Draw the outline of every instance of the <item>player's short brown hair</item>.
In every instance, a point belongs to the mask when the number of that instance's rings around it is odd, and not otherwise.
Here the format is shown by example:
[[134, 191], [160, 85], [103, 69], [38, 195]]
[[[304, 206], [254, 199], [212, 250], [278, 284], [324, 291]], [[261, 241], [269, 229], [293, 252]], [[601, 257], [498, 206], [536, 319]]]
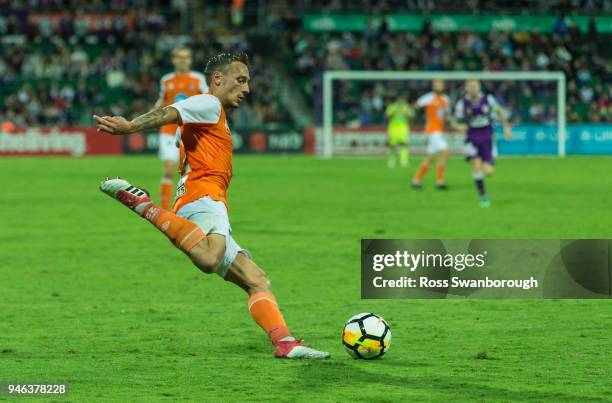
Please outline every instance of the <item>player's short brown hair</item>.
[[243, 51], [239, 51], [235, 52], [223, 52], [216, 55], [212, 57], [207, 61], [206, 66], [204, 70], [205, 79], [208, 86], [210, 87], [213, 74], [215, 71], [219, 71], [223, 73], [227, 71], [227, 67], [233, 62], [240, 62], [248, 66], [249, 62], [248, 55]]

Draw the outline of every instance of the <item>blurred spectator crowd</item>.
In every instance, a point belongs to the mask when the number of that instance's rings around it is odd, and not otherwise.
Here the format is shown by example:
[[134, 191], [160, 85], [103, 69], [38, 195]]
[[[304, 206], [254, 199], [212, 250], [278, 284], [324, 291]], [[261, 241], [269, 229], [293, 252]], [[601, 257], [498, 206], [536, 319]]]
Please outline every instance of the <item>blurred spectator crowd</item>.
[[[189, 0], [25, 0], [0, 0], [0, 121], [8, 120], [21, 127], [37, 125], [90, 125], [92, 113], [131, 116], [149, 111], [158, 96], [160, 76], [172, 70], [170, 52], [176, 45], [187, 45], [193, 49], [194, 70], [203, 71], [207, 58], [222, 50], [246, 50], [251, 56], [251, 97], [231, 117], [235, 126], [253, 126], [271, 122], [292, 123], [291, 100], [284, 106], [280, 96], [283, 79], [297, 84], [320, 123], [322, 75], [325, 70], [366, 69], [378, 70], [563, 71], [567, 77], [567, 117], [569, 122], [612, 122], [612, 36], [596, 32], [593, 21], [587, 31], [581, 31], [569, 20], [559, 16], [553, 33], [492, 31], [484, 34], [473, 32], [436, 32], [429, 23], [419, 32], [391, 32], [386, 25], [369, 24], [362, 32], [317, 34], [302, 32], [299, 12], [318, 11], [374, 10], [379, 16], [396, 9], [404, 11], [487, 11], [493, 2], [466, 0], [464, 10], [453, 10], [458, 2], [423, 0], [331, 0], [268, 0], [261, 9], [258, 4], [246, 2], [246, 21], [255, 21], [254, 12], [262, 16], [255, 35], [247, 29], [218, 25], [212, 18], [202, 18], [185, 30], [185, 8]], [[412, 101], [429, 89], [429, 82], [371, 83], [344, 82], [336, 85], [334, 105], [336, 123], [350, 125], [382, 124], [385, 105], [404, 90]], [[553, 122], [556, 115], [556, 88], [554, 83], [518, 82], [496, 83], [488, 82], [483, 85], [507, 107], [514, 122]], [[519, 5], [529, 12], [564, 13], [572, 10], [592, 14], [609, 12], [611, 2], [598, 0], [497, 1], [510, 12]], [[449, 82], [446, 88], [454, 101], [462, 95], [462, 83]], [[287, 79], [279, 74], [276, 62], [283, 57], [289, 74]], [[206, 7], [227, 8], [221, 0], [211, 0]]]
[[[452, 0], [291, 0], [291, 7], [295, 10], [310, 12], [348, 12], [353, 11], [362, 12], [366, 11], [385, 12], [451, 13], [496, 13], [500, 12], [522, 14], [570, 13], [597, 14], [612, 13], [612, 3], [608, 0], [471, 0], [460, 1]], [[267, 0], [268, 5], [272, 7], [283, 7], [289, 0]]]
[[[319, 122], [321, 117], [321, 99], [322, 73], [326, 70], [426, 70], [431, 71], [454, 70], [483, 71], [564, 71], [567, 78], [567, 121], [612, 122], [612, 62], [609, 45], [612, 36], [597, 33], [592, 22], [588, 32], [581, 32], [568, 20], [559, 18], [552, 33], [501, 32], [493, 30], [485, 34], [470, 32], [436, 32], [428, 23], [420, 33], [389, 32], [384, 24], [378, 29], [368, 26], [363, 32], [311, 34], [298, 31], [293, 32], [290, 42], [300, 83], [308, 99], [312, 99]], [[382, 124], [385, 105], [396, 96], [400, 87], [414, 101], [418, 96], [429, 90], [429, 82], [370, 82], [362, 83], [345, 81], [336, 83], [334, 104], [336, 124], [354, 125]], [[552, 122], [556, 116], [556, 83], [533, 82], [484, 83], [486, 89], [496, 95], [512, 114], [513, 122]], [[462, 83], [449, 82], [446, 88], [454, 101], [462, 95]]]
[[[214, 34], [198, 26], [187, 36], [180, 36], [179, 12], [172, 4], [181, 2], [162, 2], [145, 0], [81, 1], [40, 0], [20, 1], [0, 0], [0, 100], [0, 121], [10, 121], [19, 127], [39, 125], [89, 125], [93, 114], [110, 114], [130, 117], [148, 111], [157, 100], [160, 76], [172, 70], [170, 53], [173, 47], [186, 44], [193, 50], [194, 70], [203, 71], [207, 59], [220, 51], [241, 49], [251, 53], [249, 41], [244, 33], [229, 31]], [[251, 91], [257, 93], [257, 97], [248, 97], [242, 111], [235, 117], [239, 123], [253, 125], [268, 121], [284, 121], [288, 116], [276, 102], [274, 82], [264, 58], [251, 54]], [[66, 13], [67, 10], [79, 10], [74, 13]]]

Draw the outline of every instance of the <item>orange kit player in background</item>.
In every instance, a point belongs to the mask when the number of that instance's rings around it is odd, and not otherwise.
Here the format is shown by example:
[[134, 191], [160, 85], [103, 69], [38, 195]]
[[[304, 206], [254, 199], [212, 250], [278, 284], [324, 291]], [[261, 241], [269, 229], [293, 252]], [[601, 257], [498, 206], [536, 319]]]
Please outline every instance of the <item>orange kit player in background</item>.
[[291, 335], [274, 297], [267, 275], [254, 263], [249, 252], [239, 246], [232, 236], [227, 210], [227, 191], [232, 174], [232, 140], [226, 117], [226, 110], [238, 107], [249, 92], [249, 80], [248, 59], [245, 53], [220, 53], [209, 60], [205, 70], [206, 81], [210, 89], [208, 94], [197, 95], [163, 108], [155, 110], [129, 121], [122, 117], [94, 116], [99, 131], [120, 135], [124, 135], [168, 124], [183, 125], [180, 135], [181, 177], [173, 213], [161, 209], [150, 200], [147, 192], [134, 186], [122, 179], [107, 179], [99, 186], [102, 191], [134, 211], [164, 233], [174, 245], [186, 254], [199, 269], [206, 273], [216, 273], [226, 280], [239, 286], [248, 293], [248, 308], [252, 317], [267, 334], [275, 348], [274, 357], [285, 358], [328, 358], [329, 353], [316, 350], [306, 346]]
[[427, 148], [427, 155], [425, 159], [421, 164], [412, 181], [412, 187], [416, 189], [422, 189], [422, 180], [436, 156], [439, 156], [437, 168], [436, 181], [436, 188], [442, 190], [446, 190], [447, 186], [445, 182], [445, 168], [448, 157], [448, 144], [444, 134], [444, 122], [450, 110], [450, 99], [444, 93], [444, 82], [441, 80], [433, 80], [432, 85], [433, 91], [426, 94], [420, 97], [415, 104], [415, 108], [424, 108], [426, 120], [425, 132], [428, 137]]
[[[166, 74], [160, 79], [160, 95], [153, 109], [164, 107], [198, 94], [202, 94], [208, 91], [204, 75], [198, 72], [190, 70], [192, 62], [192, 54], [190, 49], [185, 47], [178, 47], [172, 50], [172, 62], [175, 72]], [[163, 163], [163, 172], [160, 184], [160, 207], [167, 210], [169, 209], [174, 191], [173, 180], [173, 174], [179, 158], [179, 152], [175, 140], [178, 125], [170, 124], [161, 127], [159, 137], [159, 157]]]

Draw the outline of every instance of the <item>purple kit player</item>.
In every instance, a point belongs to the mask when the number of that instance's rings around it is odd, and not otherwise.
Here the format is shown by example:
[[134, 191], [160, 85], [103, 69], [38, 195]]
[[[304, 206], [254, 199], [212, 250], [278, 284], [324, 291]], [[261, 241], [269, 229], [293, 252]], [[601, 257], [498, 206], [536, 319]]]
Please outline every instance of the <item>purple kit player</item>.
[[475, 80], [468, 80], [465, 85], [466, 89], [466, 97], [458, 102], [455, 109], [455, 119], [464, 120], [465, 124], [456, 124], [457, 128], [466, 131], [465, 155], [471, 164], [474, 181], [480, 196], [480, 206], [485, 207], [490, 207], [490, 200], [485, 191], [483, 174], [492, 175], [494, 162], [493, 149], [493, 113], [497, 114], [503, 125], [504, 135], [507, 139], [511, 138], [510, 127], [502, 109], [492, 95], [483, 95], [479, 81]]

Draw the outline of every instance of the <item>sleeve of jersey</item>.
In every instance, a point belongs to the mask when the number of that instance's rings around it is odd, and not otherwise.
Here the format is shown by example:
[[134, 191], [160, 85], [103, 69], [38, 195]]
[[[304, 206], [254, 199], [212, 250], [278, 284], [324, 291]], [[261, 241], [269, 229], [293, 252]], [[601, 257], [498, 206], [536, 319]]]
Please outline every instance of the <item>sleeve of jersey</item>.
[[458, 119], [463, 119], [464, 117], [464, 108], [463, 101], [461, 100], [459, 101], [458, 101], [455, 107], [455, 117]]
[[171, 107], [175, 108], [181, 117], [182, 125], [188, 125], [192, 124], [197, 125], [209, 125], [216, 124], [219, 120], [221, 113], [221, 105], [218, 99], [214, 96], [207, 94], [200, 94], [172, 104]]
[[418, 98], [416, 102], [417, 106], [421, 107], [429, 105], [431, 103], [432, 95], [431, 93], [428, 93]]
[[451, 102], [449, 97], [445, 95], [444, 97], [445, 105], [444, 107], [447, 113], [450, 113], [451, 109]]
[[501, 107], [493, 95], [488, 95], [487, 97], [487, 101], [489, 104], [492, 110], [497, 111], [497, 110], [501, 110]]

